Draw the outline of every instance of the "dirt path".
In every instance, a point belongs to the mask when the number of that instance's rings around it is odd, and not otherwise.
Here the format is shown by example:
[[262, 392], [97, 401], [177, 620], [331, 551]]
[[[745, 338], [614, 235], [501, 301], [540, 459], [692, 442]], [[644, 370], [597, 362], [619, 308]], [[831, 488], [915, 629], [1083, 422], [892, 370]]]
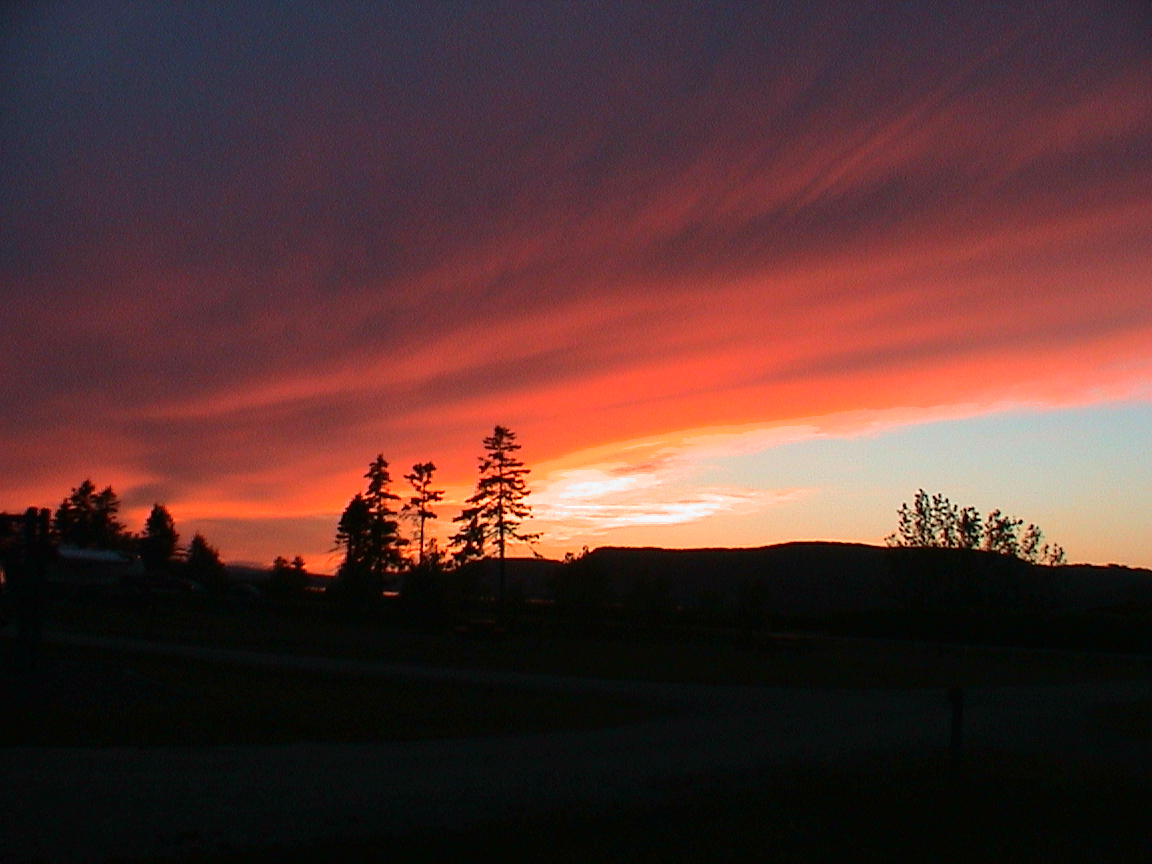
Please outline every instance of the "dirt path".
[[[414, 676], [676, 698], [680, 710], [672, 716], [628, 727], [504, 737], [349, 745], [312, 744], [272, 747], [150, 748], [13, 748], [0, 750], [0, 860], [101, 861], [113, 856], [132, 858], [228, 844], [274, 845], [321, 838], [405, 830], [417, 826], [457, 826], [570, 802], [601, 804], [651, 795], [662, 781], [778, 760], [824, 760], [887, 750], [920, 751], [945, 747], [948, 737], [948, 705], [942, 692], [719, 687], [596, 681], [519, 673], [442, 669], [132, 643], [139, 649], [211, 659], [347, 673]], [[1102, 703], [1152, 697], [1152, 681], [966, 690], [966, 739], [974, 746], [1152, 761], [1148, 743], [1121, 741], [1093, 729], [1092, 714]], [[75, 636], [70, 643], [123, 648], [126, 641]]]

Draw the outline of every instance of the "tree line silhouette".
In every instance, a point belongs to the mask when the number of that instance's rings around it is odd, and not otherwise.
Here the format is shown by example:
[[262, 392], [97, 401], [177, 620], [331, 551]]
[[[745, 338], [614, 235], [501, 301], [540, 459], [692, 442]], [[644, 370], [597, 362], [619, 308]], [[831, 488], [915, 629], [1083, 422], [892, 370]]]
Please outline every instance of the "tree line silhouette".
[[[443, 590], [437, 577], [452, 571], [462, 571], [472, 563], [487, 558], [491, 549], [499, 562], [497, 600], [502, 602], [506, 594], [506, 559], [508, 546], [515, 541], [531, 543], [541, 535], [523, 531], [521, 523], [531, 515], [526, 478], [530, 471], [516, 454], [520, 447], [512, 430], [499, 424], [483, 440], [475, 491], [453, 522], [460, 524], [443, 551], [435, 539], [427, 536], [427, 521], [439, 518], [434, 507], [443, 500], [444, 490], [434, 488], [435, 465], [432, 461], [415, 464], [409, 474], [404, 475], [412, 490], [406, 501], [391, 490], [392, 480], [388, 462], [381, 453], [367, 466], [365, 491], [356, 493], [345, 508], [336, 527], [335, 548], [344, 554], [337, 573], [337, 592], [352, 604], [361, 604], [381, 595], [386, 586], [403, 576], [406, 593], [431, 604]], [[401, 533], [401, 521], [412, 522], [415, 536], [410, 540]], [[417, 548], [412, 555], [405, 552], [414, 540]]]
[[[380, 603], [387, 594], [397, 595], [414, 616], [430, 624], [460, 615], [484, 582], [499, 611], [522, 585], [508, 585], [507, 551], [514, 542], [533, 543], [541, 535], [523, 530], [523, 522], [531, 516], [527, 478], [530, 472], [518, 455], [520, 446], [510, 428], [498, 425], [482, 441], [475, 490], [452, 521], [455, 528], [444, 547], [429, 535], [429, 521], [438, 519], [445, 492], [435, 483], [436, 465], [430, 461], [416, 463], [403, 477], [409, 487], [405, 496], [395, 493], [388, 461], [379, 453], [366, 469], [364, 489], [355, 493], [337, 520], [334, 549], [343, 555], [326, 593], [350, 609], [362, 610]], [[955, 505], [943, 494], [930, 495], [922, 489], [899, 507], [897, 529], [885, 541], [904, 557], [891, 559], [896, 580], [912, 598], [948, 587], [949, 595], [975, 590], [985, 571], [1000, 573], [994, 559], [1049, 565], [1064, 564], [1064, 549], [1047, 542], [1040, 527], [994, 510], [984, 516], [973, 507]], [[218, 550], [199, 532], [185, 548], [168, 507], [155, 503], [139, 534], [130, 533], [119, 518], [121, 503], [111, 486], [100, 489], [87, 478], [58, 505], [51, 523], [55, 541], [64, 546], [117, 550], [139, 558], [146, 572], [191, 580], [216, 593], [229, 588], [229, 577]], [[556, 602], [565, 609], [602, 607], [607, 598], [588, 565], [587, 547], [580, 556], [567, 555], [561, 572], [551, 579]], [[615, 600], [644, 612], [643, 619], [672, 606], [667, 573], [634, 574], [634, 591]], [[313, 583], [301, 555], [291, 560], [278, 555], [272, 563], [266, 596], [285, 600], [302, 596]], [[995, 553], [987, 564], [965, 557], [944, 561], [918, 554], [935, 550], [955, 550], [946, 554], [964, 556]], [[479, 567], [484, 560], [493, 560], [495, 566]], [[940, 576], [941, 567], [957, 571]]]
[[[379, 598], [385, 588], [403, 577], [406, 592], [431, 600], [444, 590], [438, 583], [442, 574], [463, 572], [470, 565], [494, 555], [499, 562], [498, 598], [505, 596], [507, 550], [514, 541], [532, 543], [540, 535], [523, 531], [521, 523], [531, 515], [526, 478], [530, 471], [516, 455], [520, 448], [514, 432], [499, 424], [483, 441], [476, 490], [453, 521], [459, 526], [444, 549], [429, 535], [428, 522], [440, 518], [435, 507], [443, 500], [444, 490], [435, 488], [435, 463], [418, 462], [404, 478], [412, 489], [405, 501], [393, 491], [389, 463], [381, 453], [368, 466], [365, 489], [353, 496], [337, 521], [335, 548], [343, 553], [333, 592], [354, 606]], [[121, 500], [110, 485], [102, 489], [86, 478], [63, 499], [50, 518], [50, 537], [55, 545], [66, 548], [119, 551], [126, 559], [138, 558], [146, 574], [174, 576], [195, 581], [211, 592], [226, 591], [230, 577], [217, 549], [198, 531], [185, 548], [167, 505], [155, 502], [139, 533], [132, 533], [120, 519]], [[279, 555], [272, 561], [270, 587], [272, 596], [288, 597], [301, 593], [311, 579], [300, 555], [291, 560]], [[406, 537], [401, 523], [410, 523], [413, 537]]]
[[64, 498], [53, 514], [52, 527], [54, 538], [59, 545], [83, 549], [98, 549], [119, 551], [128, 557], [138, 556], [147, 571], [157, 573], [175, 573], [194, 580], [211, 591], [223, 591], [228, 585], [227, 572], [218, 550], [198, 531], [185, 549], [179, 545], [180, 536], [171, 513], [164, 504], [155, 503], [139, 534], [130, 532], [119, 518], [121, 501], [110, 485], [99, 491], [91, 479], [85, 479]]

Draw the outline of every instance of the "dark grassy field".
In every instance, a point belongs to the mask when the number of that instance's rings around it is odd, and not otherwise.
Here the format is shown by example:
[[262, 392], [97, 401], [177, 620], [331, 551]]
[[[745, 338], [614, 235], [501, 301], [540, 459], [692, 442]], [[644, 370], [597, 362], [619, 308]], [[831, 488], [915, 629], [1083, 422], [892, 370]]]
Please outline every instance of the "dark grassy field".
[[1152, 853], [1152, 789], [1145, 774], [1115, 766], [1095, 766], [986, 752], [967, 755], [956, 764], [944, 756], [882, 757], [841, 765], [765, 768], [735, 776], [712, 777], [665, 788], [649, 802], [606, 810], [570, 808], [459, 831], [427, 831], [273, 849], [238, 849], [186, 855], [187, 864], [231, 864], [235, 862], [295, 862], [500, 860], [522, 862], [662, 861], [667, 862], [1142, 862]]
[[1134, 603], [1082, 611], [983, 609], [962, 608], [927, 610], [896, 609], [834, 615], [819, 621], [816, 625], [829, 632], [847, 636], [880, 637], [917, 641], [936, 640], [955, 644], [994, 645], [1046, 649], [1145, 654], [1152, 656], [1152, 611], [1146, 603]]
[[264, 669], [135, 653], [47, 646], [36, 674], [26, 680], [9, 674], [0, 677], [0, 746], [58, 746], [264, 744], [377, 741], [524, 733], [570, 728], [587, 728], [639, 721], [665, 710], [659, 705], [601, 696], [595, 698], [543, 690], [450, 682], [405, 681]]
[[527, 617], [507, 636], [494, 640], [443, 632], [427, 632], [391, 623], [352, 623], [308, 610], [287, 610], [222, 603], [211, 597], [121, 598], [56, 602], [48, 623], [71, 631], [164, 642], [377, 661], [532, 672], [571, 676], [721, 684], [859, 687], [919, 687], [978, 686], [1143, 677], [1152, 669], [1152, 660], [1029, 651], [967, 645], [923, 645], [830, 639], [809, 635], [792, 640], [720, 629], [696, 628], [641, 630], [603, 629], [595, 635], [576, 635], [551, 620]]
[[[876, 756], [832, 764], [768, 766], [661, 787], [640, 802], [608, 809], [569, 807], [471, 828], [325, 841], [293, 848], [191, 851], [182, 860], [204, 864], [249, 861], [435, 861], [497, 857], [517, 861], [1145, 861], [1152, 852], [1152, 787], [1144, 768], [974, 751], [954, 762], [942, 754]], [[313, 614], [182, 597], [54, 604], [49, 627], [143, 640], [320, 656], [626, 679], [826, 687], [942, 687], [1147, 677], [1149, 661], [1133, 658], [972, 647], [819, 639], [777, 640], [703, 629], [577, 635], [530, 620], [500, 639], [421, 631], [394, 623], [354, 623]], [[532, 689], [330, 675], [164, 657], [141, 652], [82, 649], [49, 643], [32, 686], [7, 676], [0, 711], [0, 746], [270, 744], [310, 741], [349, 742], [508, 734], [631, 723], [675, 709], [670, 705]], [[1139, 702], [1109, 707], [1096, 719], [1108, 731], [1141, 741], [1152, 737], [1152, 706]]]

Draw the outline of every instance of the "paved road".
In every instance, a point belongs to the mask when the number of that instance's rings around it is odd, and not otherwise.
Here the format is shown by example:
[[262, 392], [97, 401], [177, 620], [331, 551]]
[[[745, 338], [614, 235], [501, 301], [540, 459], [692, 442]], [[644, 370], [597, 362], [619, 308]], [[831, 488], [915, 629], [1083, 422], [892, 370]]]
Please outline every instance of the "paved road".
[[[885, 750], [921, 751], [944, 747], [948, 736], [948, 705], [942, 692], [709, 687], [598, 681], [473, 670], [450, 670], [132, 643], [136, 648], [261, 665], [275, 664], [330, 671], [461, 679], [675, 699], [679, 709], [673, 716], [620, 728], [486, 738], [347, 745], [316, 744], [260, 747], [150, 748], [13, 748], [0, 751], [0, 782], [5, 793], [0, 810], [0, 860], [101, 861], [113, 856], [138, 857], [224, 843], [266, 845], [441, 825], [453, 827], [568, 802], [603, 804], [652, 794], [663, 781], [779, 760], [825, 760]], [[1016, 751], [1043, 751], [1152, 762], [1152, 749], [1146, 743], [1117, 741], [1093, 730], [1090, 719], [1100, 703], [1152, 698], [1152, 680], [1084, 685], [966, 690], [966, 740]], [[101, 640], [107, 647], [126, 647], [121, 640]]]

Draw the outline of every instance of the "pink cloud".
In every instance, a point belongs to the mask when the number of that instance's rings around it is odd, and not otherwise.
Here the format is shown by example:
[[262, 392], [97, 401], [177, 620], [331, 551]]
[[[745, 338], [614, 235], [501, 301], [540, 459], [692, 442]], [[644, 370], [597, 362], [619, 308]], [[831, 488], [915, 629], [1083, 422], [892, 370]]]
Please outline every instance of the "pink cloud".
[[451, 486], [469, 486], [479, 439], [497, 421], [520, 430], [528, 458], [541, 463], [601, 445], [686, 430], [871, 410], [1011, 402], [1066, 404], [1147, 394], [1152, 344], [1152, 65], [1146, 51], [1147, 22], [1134, 11], [1053, 5], [1009, 13], [992, 4], [939, 13], [876, 9], [661, 12], [623, 7], [512, 20], [489, 11], [453, 23], [417, 16], [412, 31], [363, 25], [334, 36], [303, 16], [279, 24], [294, 36], [276, 44], [254, 21], [171, 30], [167, 6], [110, 39], [95, 15], [61, 31], [44, 11], [24, 32], [0, 148], [17, 168], [0, 185], [0, 302], [18, 324], [0, 344], [0, 458], [10, 507], [57, 500], [84, 475], [172, 503], [192, 518], [277, 519], [338, 512], [376, 451], [402, 465], [433, 458]]

